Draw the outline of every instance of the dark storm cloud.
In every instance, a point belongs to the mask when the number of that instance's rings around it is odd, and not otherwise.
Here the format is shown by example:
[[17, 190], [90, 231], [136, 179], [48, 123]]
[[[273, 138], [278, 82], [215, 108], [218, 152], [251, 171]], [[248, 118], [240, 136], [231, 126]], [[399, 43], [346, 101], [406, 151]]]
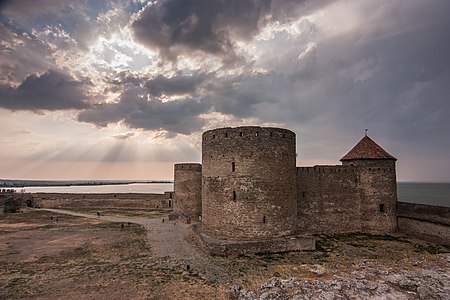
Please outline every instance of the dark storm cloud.
[[135, 36], [137, 40], [148, 46], [159, 50], [160, 55], [173, 59], [177, 56], [178, 52], [200, 51], [221, 56], [234, 56], [233, 37], [246, 40], [258, 31], [261, 19], [269, 13], [271, 1], [267, 0], [258, 1], [246, 0], [217, 1], [201, 0], [172, 0], [170, 1], [162, 1], [146, 7], [132, 24]]
[[149, 130], [165, 130], [171, 133], [175, 133], [188, 134], [201, 128], [204, 124], [203, 120], [199, 116], [208, 111], [208, 107], [203, 101], [191, 98], [187, 99], [164, 102], [158, 99], [148, 99], [149, 95], [147, 89], [139, 87], [131, 87], [124, 91], [117, 103], [104, 103], [92, 107], [79, 113], [78, 121], [92, 123], [98, 126], [106, 126], [111, 123], [122, 122], [132, 128], [139, 128]]
[[[448, 94], [442, 87], [442, 82], [450, 77], [450, 58], [446, 53], [450, 53], [450, 41], [447, 36], [450, 22], [445, 12], [450, 10], [450, 3], [446, 1], [433, 1], [434, 6], [418, 1], [410, 1], [401, 16], [392, 13], [400, 8], [401, 3], [384, 11], [380, 10], [376, 22], [369, 22], [356, 31], [335, 38], [322, 45], [321, 57], [327, 59], [322, 63], [321, 83], [326, 94], [334, 96], [331, 107], [335, 113], [336, 123], [343, 127], [351, 127], [352, 123], [362, 126], [364, 122], [377, 126], [387, 135], [400, 140], [411, 140], [419, 138], [423, 140], [440, 140], [442, 135], [449, 135], [450, 122], [441, 112], [450, 110]], [[338, 115], [344, 116], [343, 120], [338, 120]], [[351, 74], [345, 74], [349, 69]]]
[[39, 32], [47, 32], [51, 35], [57, 35], [58, 31], [62, 30], [70, 35], [71, 42], [68, 46], [64, 39], [53, 39], [54, 45], [57, 49], [74, 48], [78, 48], [84, 51], [88, 51], [92, 41], [100, 35], [108, 36], [112, 27], [125, 26], [128, 20], [128, 16], [123, 11], [124, 18], [116, 18], [113, 23], [107, 24], [102, 24], [103, 21], [96, 19], [102, 14], [108, 11], [113, 7], [127, 4], [127, 2], [102, 0], [88, 1], [54, 0], [8, 0], [0, 2], [0, 17], [9, 19], [10, 21], [18, 23], [27, 28], [35, 30]]
[[112, 79], [106, 76], [104, 81], [112, 85], [111, 90], [116, 92], [134, 86], [141, 86], [146, 88], [151, 96], [155, 97], [179, 95], [189, 95], [191, 96], [196, 93], [201, 86], [210, 79], [214, 79], [214, 73], [196, 73], [189, 75], [176, 75], [170, 76], [162, 75], [158, 75], [150, 79], [146, 76], [142, 74], [130, 72], [128, 69], [120, 72]]
[[16, 83], [20, 82], [31, 73], [38, 72], [42, 72], [48, 69], [48, 64], [54, 64], [54, 60], [50, 58], [53, 51], [50, 48], [48, 44], [36, 38], [36, 37], [29, 33], [0, 18], [0, 34], [1, 38], [0, 45], [0, 83]]
[[166, 0], [149, 5], [142, 10], [132, 24], [132, 28], [136, 39], [145, 45], [158, 50], [161, 56], [175, 60], [180, 53], [190, 55], [196, 51], [212, 54], [223, 58], [225, 62], [243, 61], [235, 51], [235, 41], [249, 41], [268, 23], [276, 21], [283, 23], [297, 19], [313, 10], [332, 1], [329, 0], [318, 1], [282, 0], [220, 0], [216, 1], [204, 0]]
[[61, 12], [65, 10], [72, 9], [72, 5], [79, 5], [83, 3], [80, 1], [73, 1], [51, 0], [41, 0], [37, 1], [33, 0], [5, 0], [0, 2], [0, 12], [4, 13], [11, 14], [19, 15], [25, 17], [35, 17], [42, 14], [46, 14], [50, 12]]
[[178, 75], [171, 77], [167, 77], [160, 75], [152, 79], [147, 81], [144, 86], [148, 89], [151, 95], [158, 97], [162, 95], [182, 95], [194, 93], [198, 87], [209, 76], [205, 74], [195, 74], [190, 76], [182, 75]]
[[52, 110], [82, 109], [89, 107], [88, 98], [86, 94], [86, 90], [90, 83], [75, 80], [70, 76], [54, 70], [50, 70], [45, 73], [40, 75], [33, 74], [28, 76], [18, 87], [13, 87], [9, 85], [0, 85], [0, 107], [15, 111], [16, 110], [29, 110], [33, 111], [48, 110]]
[[110, 86], [104, 91], [107, 92], [120, 93], [124, 90], [134, 86], [137, 87], [143, 85], [146, 80], [147, 80], [147, 76], [136, 74], [128, 70], [124, 70], [117, 73], [114, 77], [106, 76], [102, 80]]

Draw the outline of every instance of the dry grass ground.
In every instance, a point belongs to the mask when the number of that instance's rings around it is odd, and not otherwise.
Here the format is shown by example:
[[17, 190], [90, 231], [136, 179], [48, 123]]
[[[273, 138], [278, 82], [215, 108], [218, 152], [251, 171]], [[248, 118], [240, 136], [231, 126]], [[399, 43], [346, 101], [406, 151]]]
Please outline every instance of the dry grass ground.
[[157, 218], [161, 218], [167, 215], [172, 210], [164, 209], [156, 209], [134, 208], [95, 208], [89, 207], [91, 208], [70, 208], [69, 210], [82, 213], [89, 214], [95, 214], [100, 211], [102, 215], [136, 218], [151, 218], [149, 219]]
[[[23, 213], [2, 215], [0, 219], [0, 299], [131, 299], [169, 299], [175, 281], [181, 290], [202, 281], [191, 273], [169, 268], [151, 259], [151, 252], [147, 244], [144, 228], [136, 224], [127, 225], [122, 229], [120, 223], [55, 214], [50, 212], [25, 209]], [[200, 295], [202, 291], [212, 292], [213, 288], [205, 286], [198, 291], [192, 291], [193, 296]]]
[[[262, 283], [273, 277], [327, 280], [337, 274], [351, 274], [361, 262], [371, 261], [381, 270], [429, 268], [443, 268], [449, 270], [441, 254], [449, 251], [448, 247], [432, 245], [399, 237], [356, 234], [318, 237], [318, 251], [306, 252], [255, 255], [232, 258], [206, 257], [198, 262], [205, 266], [193, 265], [188, 271], [184, 260], [152, 255], [152, 245], [141, 225], [131, 223], [122, 228], [120, 223], [107, 222], [101, 219], [90, 219], [36, 210], [24, 210], [23, 213], [0, 215], [0, 299], [201, 299], [227, 299], [227, 291], [232, 284], [257, 292]], [[114, 210], [111, 215], [131, 217], [162, 217], [164, 212], [135, 212]], [[171, 229], [178, 227], [170, 224]]]

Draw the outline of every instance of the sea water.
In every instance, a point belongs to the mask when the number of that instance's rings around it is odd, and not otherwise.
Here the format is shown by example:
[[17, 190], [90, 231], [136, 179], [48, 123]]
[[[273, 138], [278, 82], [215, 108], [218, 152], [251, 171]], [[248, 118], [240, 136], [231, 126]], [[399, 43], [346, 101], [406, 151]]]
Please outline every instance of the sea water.
[[398, 182], [397, 185], [398, 197], [398, 201], [424, 204], [441, 206], [450, 207], [450, 183], [414, 182]]
[[[109, 185], [70, 186], [58, 186], [32, 187], [16, 188], [17, 191], [23, 190], [26, 192], [35, 193], [39, 192], [52, 193], [163, 193], [169, 191], [173, 191], [173, 183], [135, 183], [131, 184]], [[399, 182], [397, 183], [398, 197], [398, 201], [450, 207], [450, 183]]]
[[84, 185], [62, 186], [27, 187], [19, 188], [13, 188], [18, 192], [23, 191], [29, 193], [74, 193], [78, 194], [101, 193], [160, 193], [169, 192], [173, 191], [173, 183], [134, 183], [130, 184], [122, 184], [100, 185]]

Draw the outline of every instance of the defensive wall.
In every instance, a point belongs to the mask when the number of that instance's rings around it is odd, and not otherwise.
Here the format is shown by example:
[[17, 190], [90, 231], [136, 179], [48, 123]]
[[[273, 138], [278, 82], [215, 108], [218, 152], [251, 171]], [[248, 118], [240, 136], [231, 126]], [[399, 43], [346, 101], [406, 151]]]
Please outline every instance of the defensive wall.
[[202, 165], [197, 163], [180, 163], [174, 166], [174, 183], [174, 204], [173, 206], [174, 212], [179, 218], [198, 220], [202, 214], [202, 188]]
[[358, 178], [357, 169], [352, 166], [336, 166], [297, 167], [297, 210], [298, 228], [299, 232], [310, 233], [331, 233], [354, 232], [361, 230], [361, 223], [358, 217], [360, 214], [360, 193], [358, 189]]
[[412, 203], [398, 202], [397, 209], [398, 229], [399, 231], [408, 235], [429, 241], [434, 243], [447, 245], [450, 246], [450, 207], [445, 207]]
[[278, 128], [248, 126], [233, 128], [221, 128], [204, 132], [202, 136], [202, 219], [203, 231], [208, 237], [225, 240], [260, 240], [291, 235], [295, 232], [296, 222], [297, 203], [295, 197], [295, 176], [296, 148], [295, 133], [289, 130]]
[[396, 203], [395, 162], [391, 160], [364, 160], [348, 164], [332, 166], [297, 167], [297, 200], [298, 228], [299, 232], [320, 233], [340, 233], [360, 231], [374, 233], [382, 233], [395, 232], [397, 227], [396, 216]]
[[315, 250], [315, 238], [307, 235], [303, 236], [300, 235], [284, 237], [273, 238], [265, 240], [247, 240], [243, 241], [214, 239], [202, 233], [201, 224], [196, 224], [191, 227], [193, 231], [193, 236], [197, 239], [197, 244], [209, 253], [213, 255], [228, 256], [235, 256], [259, 253], [274, 253], [294, 251], [311, 251]]
[[158, 194], [128, 193], [82, 194], [60, 193], [17, 193], [11, 194], [17, 197], [21, 197], [23, 202], [23, 206], [27, 206], [43, 208], [67, 208], [90, 207], [108, 207], [131, 208], [171, 208], [173, 200], [172, 198], [173, 194], [172, 192], [166, 192], [163, 194]]

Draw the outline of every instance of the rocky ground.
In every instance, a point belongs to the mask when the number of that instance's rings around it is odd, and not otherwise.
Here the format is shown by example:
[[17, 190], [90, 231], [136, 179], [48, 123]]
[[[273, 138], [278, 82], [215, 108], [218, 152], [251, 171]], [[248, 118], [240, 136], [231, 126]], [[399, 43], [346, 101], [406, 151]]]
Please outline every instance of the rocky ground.
[[[409, 271], [401, 267], [389, 267], [376, 262], [364, 260], [353, 266], [353, 270], [348, 274], [318, 266], [310, 271], [319, 275], [316, 279], [286, 278], [274, 277], [260, 285], [256, 291], [245, 289], [238, 286], [231, 287], [229, 291], [230, 298], [239, 299], [323, 299], [331, 300], [336, 299], [450, 299], [450, 289], [448, 268], [442, 268], [426, 269], [419, 267], [413, 271]], [[446, 261], [450, 261], [448, 255]]]
[[448, 247], [433, 245], [399, 236], [380, 236], [364, 234], [353, 234], [330, 236], [318, 236], [318, 251], [256, 255], [228, 258], [204, 255], [195, 245], [188, 225], [168, 221], [164, 212], [126, 212], [122, 215], [117, 211], [99, 218], [91, 210], [84, 214], [69, 212], [74, 215], [65, 215], [55, 211], [26, 210], [23, 214], [0, 215], [0, 299], [121, 299], [125, 298], [132, 299], [450, 299], [450, 256]]

